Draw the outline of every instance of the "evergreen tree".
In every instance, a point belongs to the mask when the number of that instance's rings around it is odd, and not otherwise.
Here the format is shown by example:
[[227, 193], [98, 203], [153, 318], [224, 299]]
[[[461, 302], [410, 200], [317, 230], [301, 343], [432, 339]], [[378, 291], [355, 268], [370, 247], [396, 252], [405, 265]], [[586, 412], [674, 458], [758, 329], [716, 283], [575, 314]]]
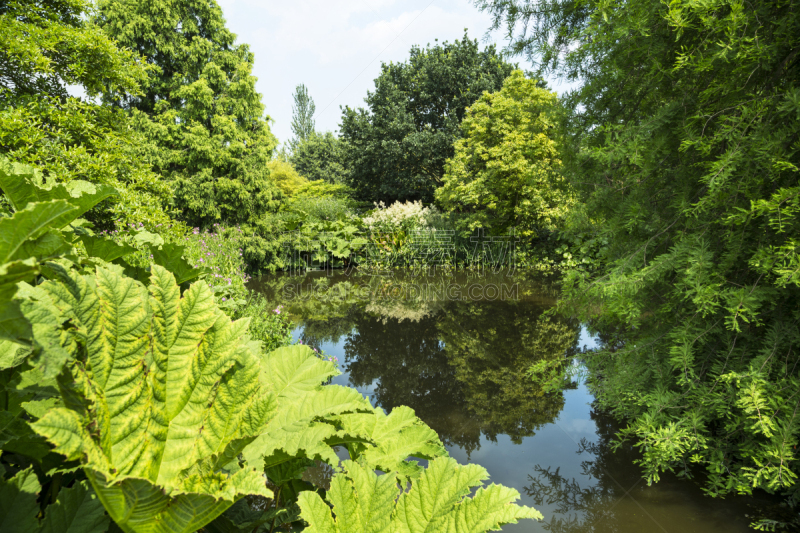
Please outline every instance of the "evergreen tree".
[[96, 22], [120, 44], [141, 54], [154, 67], [151, 82], [142, 95], [107, 95], [109, 100], [128, 109], [137, 110], [138, 124], [153, 142], [149, 153], [144, 154], [163, 175], [174, 182], [176, 204], [188, 222], [199, 225], [206, 225], [221, 219], [236, 222], [254, 221], [277, 208], [281, 193], [270, 179], [267, 165], [278, 142], [270, 130], [252, 72], [254, 58], [247, 45], [235, 43], [235, 35], [226, 28], [221, 9], [214, 0], [159, 0], [144, 2], [136, 0], [100, 0]]
[[293, 112], [291, 127], [294, 137], [289, 143], [292, 151], [296, 149], [298, 145], [304, 142], [314, 133], [315, 123], [313, 116], [315, 112], [315, 105], [313, 100], [308, 93], [308, 91], [304, 84], [300, 84], [296, 88], [295, 92], [293, 96], [294, 101]]

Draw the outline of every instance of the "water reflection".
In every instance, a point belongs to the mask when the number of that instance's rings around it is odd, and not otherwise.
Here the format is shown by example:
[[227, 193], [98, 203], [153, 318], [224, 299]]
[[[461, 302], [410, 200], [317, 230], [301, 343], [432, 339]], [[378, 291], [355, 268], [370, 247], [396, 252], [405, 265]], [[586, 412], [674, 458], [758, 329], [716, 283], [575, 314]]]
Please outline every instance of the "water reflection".
[[611, 443], [616, 427], [612, 419], [591, 410], [592, 398], [584, 385], [568, 384], [563, 390], [547, 391], [534, 384], [526, 372], [533, 363], [544, 360], [564, 362], [587, 342], [578, 323], [551, 313], [558, 294], [557, 285], [539, 280], [469, 275], [442, 277], [327, 275], [320, 273], [298, 277], [280, 276], [262, 278], [255, 288], [286, 308], [296, 325], [295, 336], [340, 358], [344, 374], [333, 381], [357, 387], [388, 412], [398, 405], [408, 405], [437, 432], [457, 461], [475, 461], [488, 469], [492, 481], [516, 488], [522, 495], [522, 503], [536, 507], [547, 517], [543, 523], [527, 523], [503, 527], [504, 532], [548, 530], [561, 533], [666, 531], [679, 533], [745, 531], [759, 502], [751, 498], [711, 500], [692, 482], [665, 475], [654, 487], [646, 487], [635, 464], [636, 451], [628, 446], [613, 452]]
[[565, 402], [561, 391], [547, 392], [535, 386], [526, 374], [529, 366], [540, 359], [559, 360], [576, 349], [580, 329], [578, 323], [543, 314], [555, 303], [555, 290], [548, 283], [517, 280], [501, 276], [463, 276], [433, 277], [310, 276], [281, 278], [259, 288], [281, 301], [303, 329], [303, 341], [316, 346], [343, 341], [345, 362], [351, 386], [366, 387], [374, 383], [372, 402], [388, 411], [399, 405], [408, 405], [439, 434], [444, 444], [462, 447], [469, 455], [480, 447], [481, 435], [494, 442], [499, 434], [507, 435], [517, 444], [557, 417]]

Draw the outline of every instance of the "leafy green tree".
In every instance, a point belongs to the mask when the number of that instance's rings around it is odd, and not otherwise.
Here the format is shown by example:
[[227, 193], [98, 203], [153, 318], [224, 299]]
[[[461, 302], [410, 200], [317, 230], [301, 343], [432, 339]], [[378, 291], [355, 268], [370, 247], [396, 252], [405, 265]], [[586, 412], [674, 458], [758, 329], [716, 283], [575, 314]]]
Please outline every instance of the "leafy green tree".
[[463, 40], [426, 47], [412, 47], [408, 62], [382, 64], [381, 73], [375, 81], [375, 92], [369, 92], [365, 100], [369, 109], [346, 107], [343, 111], [340, 136], [346, 145], [345, 165], [350, 172], [349, 181], [362, 200], [387, 202], [413, 200], [432, 201], [435, 189], [442, 184], [445, 162], [454, 155], [453, 143], [460, 137], [459, 127], [467, 108], [486, 91], [498, 91], [514, 67], [502, 59], [493, 46], [480, 50], [477, 41], [469, 40], [465, 33]]
[[469, 108], [461, 125], [463, 137], [455, 142], [455, 156], [447, 163], [442, 187], [436, 191], [436, 199], [446, 210], [460, 213], [459, 224], [465, 229], [485, 228], [502, 234], [511, 227], [518, 228], [523, 235], [535, 234], [537, 230], [554, 228], [562, 221], [572, 202], [568, 186], [559, 171], [561, 164], [559, 147], [555, 138], [557, 95], [537, 86], [536, 80], [526, 79], [521, 71], [516, 70], [505, 81], [502, 89], [495, 93], [486, 93]]
[[304, 84], [300, 84], [296, 88], [293, 98], [294, 102], [291, 126], [294, 136], [289, 143], [292, 153], [298, 145], [304, 142], [314, 133], [315, 123], [313, 116], [315, 112], [315, 104]]
[[88, 0], [49, 0], [38, 2], [11, 0], [0, 6], [0, 94], [0, 103], [27, 97], [55, 96], [63, 98], [67, 97], [67, 85], [79, 85], [92, 97], [104, 90], [136, 92], [145, 78], [145, 72], [137, 62], [135, 54], [130, 51], [122, 50], [98, 28], [87, 22], [85, 15], [91, 4]]
[[135, 147], [147, 142], [131, 128], [131, 122], [124, 112], [67, 96], [67, 84], [80, 86], [90, 97], [104, 91], [138, 93], [147, 75], [147, 69], [132, 52], [121, 49], [99, 29], [85, 21], [89, 2], [73, 0], [43, 2], [7, 2], [0, 10], [0, 155], [9, 161], [28, 164], [36, 167], [43, 179], [65, 183], [79, 180], [114, 186], [120, 195], [102, 203], [85, 215], [94, 223], [107, 228], [117, 223], [143, 222], [151, 229], [157, 225], [165, 227], [172, 222], [166, 212], [171, 194], [167, 186], [150, 168], [147, 162], [135, 157]]
[[260, 95], [255, 90], [256, 78], [252, 75], [253, 55], [246, 44], [235, 44], [235, 35], [226, 28], [221, 9], [214, 0], [161, 0], [154, 2], [141, 2], [133, 0], [101, 0], [95, 21], [119, 44], [138, 52], [153, 68], [149, 84], [142, 94], [108, 94], [108, 100], [126, 109], [135, 110], [137, 124], [152, 142], [142, 155], [167, 179], [172, 181], [176, 205], [187, 222], [205, 226], [221, 219], [236, 222], [254, 221], [277, 208], [281, 194], [270, 180], [267, 166], [277, 142], [269, 127]]
[[303, 186], [309, 182], [297, 172], [291, 163], [278, 159], [274, 159], [268, 163], [271, 179], [286, 196], [291, 196]]
[[623, 435], [634, 438], [643, 451], [642, 465], [649, 481], [658, 481], [660, 472], [672, 469], [691, 476], [690, 463], [707, 467], [707, 491], [713, 495], [736, 492], [796, 490], [800, 384], [796, 372], [800, 354], [800, 216], [800, 60], [800, 12], [795, 1], [779, 0], [746, 3], [730, 0], [711, 2], [636, 0], [612, 6], [604, 2], [489, 0], [477, 3], [494, 14], [496, 24], [528, 31], [515, 34], [512, 48], [539, 60], [541, 69], [583, 82], [565, 101], [570, 111], [567, 171], [595, 223], [589, 229], [608, 240], [604, 267], [598, 276], [573, 275], [566, 284], [577, 308], [604, 311], [597, 323], [628, 325], [612, 348], [588, 358], [600, 404], [630, 422]]
[[342, 141], [330, 132], [320, 133], [312, 132], [308, 137], [293, 148], [290, 160], [300, 174], [311, 181], [322, 180], [336, 184], [346, 183], [347, 178], [347, 172], [344, 159], [344, 147]]

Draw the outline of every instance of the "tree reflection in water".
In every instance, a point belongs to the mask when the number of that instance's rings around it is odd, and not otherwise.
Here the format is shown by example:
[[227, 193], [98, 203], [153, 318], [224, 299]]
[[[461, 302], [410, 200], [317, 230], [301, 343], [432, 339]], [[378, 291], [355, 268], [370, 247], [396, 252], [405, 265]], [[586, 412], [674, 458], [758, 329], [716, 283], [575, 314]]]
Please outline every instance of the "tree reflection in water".
[[[593, 411], [589, 413], [596, 428], [596, 438], [591, 441], [581, 440], [577, 453], [584, 457], [581, 466], [582, 482], [564, 477], [557, 468], [537, 466], [523, 490], [534, 506], [550, 506], [542, 529], [558, 533], [637, 533], [644, 531], [717, 532], [752, 531], [748, 524], [760, 518], [788, 520], [787, 507], [781, 506], [778, 498], [762, 492], [753, 497], [744, 496], [713, 499], [705, 496], [697, 480], [693, 482], [665, 472], [658, 483], [651, 486], [646, 484], [636, 463], [641, 454], [630, 443], [614, 446], [616, 432], [620, 429], [619, 423], [606, 414]], [[695, 472], [696, 476], [702, 478], [701, 472]]]
[[629, 445], [624, 445], [612, 453], [612, 438], [618, 426], [610, 417], [592, 411], [590, 415], [597, 428], [597, 441], [581, 440], [577, 453], [588, 457], [581, 464], [582, 475], [592, 480], [583, 487], [574, 479], [567, 479], [561, 475], [558, 468], [536, 466], [534, 475], [529, 476], [530, 484], [524, 488], [524, 492], [531, 497], [536, 505], [555, 505], [554, 513], [543, 525], [545, 530], [561, 533], [588, 533], [596, 531], [613, 532], [631, 531], [628, 513], [618, 513], [617, 503], [642, 484], [641, 472], [632, 465], [637, 456], [636, 451]]
[[[287, 290], [278, 283], [264, 292], [271, 292], [303, 328], [303, 340], [314, 345], [344, 339], [345, 361], [351, 384], [357, 387], [374, 386], [373, 402], [388, 411], [399, 405], [408, 405], [438, 433], [445, 444], [459, 446], [469, 454], [480, 447], [481, 435], [493, 441], [503, 433], [517, 443], [557, 417], [565, 403], [561, 391], [545, 392], [527, 375], [528, 367], [540, 360], [563, 360], [565, 355], [576, 350], [579, 328], [576, 322], [544, 314], [555, 302], [556, 288], [551, 285], [501, 277], [455, 275], [440, 278], [344, 276], [327, 277], [284, 278], [282, 283], [294, 283], [295, 289]], [[476, 284], [485, 285], [518, 284], [513, 297], [505, 300], [471, 299], [467, 288]], [[279, 298], [293, 293], [295, 300]]]

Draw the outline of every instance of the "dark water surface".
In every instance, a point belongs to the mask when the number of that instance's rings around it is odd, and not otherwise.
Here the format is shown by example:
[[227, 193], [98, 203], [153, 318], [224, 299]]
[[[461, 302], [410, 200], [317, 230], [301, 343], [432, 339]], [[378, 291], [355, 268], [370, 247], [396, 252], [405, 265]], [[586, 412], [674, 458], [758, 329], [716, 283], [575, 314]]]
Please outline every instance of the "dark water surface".
[[610, 417], [593, 411], [591, 395], [584, 384], [572, 383], [562, 390], [547, 393], [527, 376], [528, 367], [540, 360], [560, 360], [596, 344], [576, 322], [544, 313], [554, 305], [559, 291], [555, 284], [516, 277], [465, 274], [434, 276], [399, 275], [375, 276], [315, 273], [303, 276], [265, 276], [252, 286], [288, 311], [295, 324], [294, 337], [337, 357], [343, 374], [333, 382], [355, 387], [387, 412], [400, 405], [408, 405], [439, 434], [451, 455], [462, 463], [475, 462], [488, 469], [490, 481], [518, 489], [522, 503], [539, 509], [545, 521], [504, 526], [503, 532], [553, 531], [566, 532], [635, 532], [704, 533], [749, 531], [750, 516], [769, 503], [766, 499], [738, 497], [721, 500], [706, 498], [694, 482], [666, 474], [658, 484], [648, 487], [636, 466], [637, 450], [627, 446], [612, 452], [610, 445], [617, 425]]

